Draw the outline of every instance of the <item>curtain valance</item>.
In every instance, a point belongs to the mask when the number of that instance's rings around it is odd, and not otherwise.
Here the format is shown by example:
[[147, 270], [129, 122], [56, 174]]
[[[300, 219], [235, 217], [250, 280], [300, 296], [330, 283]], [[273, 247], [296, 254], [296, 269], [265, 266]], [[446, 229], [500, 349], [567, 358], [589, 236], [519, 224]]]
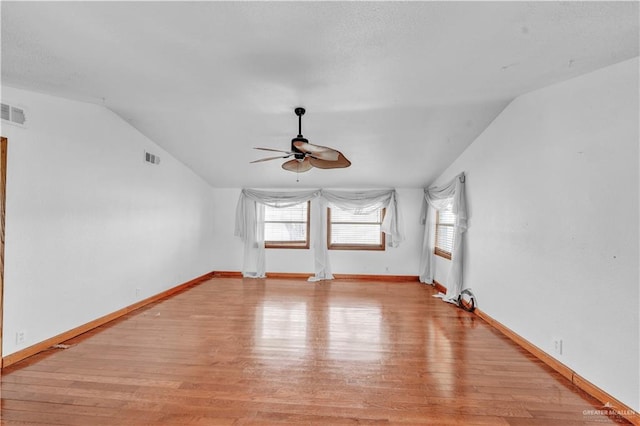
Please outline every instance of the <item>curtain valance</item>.
[[245, 244], [243, 276], [260, 278], [265, 276], [264, 236], [264, 205], [279, 208], [288, 207], [311, 200], [313, 217], [311, 233], [313, 241], [315, 275], [310, 280], [332, 279], [326, 239], [327, 231], [327, 223], [326, 208], [329, 206], [351, 211], [357, 214], [366, 214], [384, 207], [386, 211], [381, 230], [387, 235], [387, 245], [397, 247], [403, 239], [401, 223], [396, 193], [395, 189], [387, 190], [345, 191], [316, 189], [304, 191], [267, 191], [251, 189], [242, 189], [236, 209], [235, 235], [240, 237]]
[[251, 189], [243, 189], [241, 195], [248, 198], [266, 205], [277, 208], [285, 208], [319, 197], [322, 191], [319, 189], [303, 191], [267, 191]]
[[345, 210], [351, 211], [355, 214], [368, 214], [381, 208], [387, 209], [382, 224], [382, 230], [387, 236], [387, 246], [396, 247], [403, 241], [403, 233], [401, 230], [401, 220], [399, 219], [398, 204], [395, 190], [348, 191], [326, 190], [322, 190], [321, 195], [327, 202], [329, 207], [336, 207]]
[[287, 191], [266, 191], [250, 189], [242, 189], [237, 205], [236, 210], [235, 230], [234, 235], [239, 236], [243, 242], [250, 226], [255, 226], [252, 221], [246, 219], [254, 215], [249, 209], [255, 209], [252, 202], [277, 208], [286, 208], [316, 198], [320, 195], [321, 190], [295, 191], [285, 192]]

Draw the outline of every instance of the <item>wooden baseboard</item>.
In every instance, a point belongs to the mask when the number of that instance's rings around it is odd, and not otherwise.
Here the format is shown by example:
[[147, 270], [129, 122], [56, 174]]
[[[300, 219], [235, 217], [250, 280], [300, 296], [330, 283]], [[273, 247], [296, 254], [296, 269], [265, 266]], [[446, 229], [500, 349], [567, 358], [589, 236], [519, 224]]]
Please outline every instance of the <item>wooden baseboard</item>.
[[[536, 346], [496, 320], [481, 310], [477, 308], [472, 312], [517, 344], [567, 379], [582, 390], [604, 404], [603, 410], [610, 410], [630, 421], [633, 425], [640, 426], [640, 413], [636, 412], [632, 409], [578, 374], [570, 368]], [[447, 290], [443, 285], [435, 280], [433, 280], [434, 287], [440, 292], [446, 294]]]
[[[635, 425], [640, 426], [640, 414], [635, 411], [592, 383], [585, 379], [568, 367], [476, 307], [474, 312], [477, 316], [502, 333], [507, 337], [566, 378], [578, 387], [604, 404], [606, 409], [615, 411]], [[234, 271], [214, 271], [172, 288], [102, 317], [2, 358], [0, 368], [9, 366], [49, 348], [54, 345], [61, 343], [114, 320], [144, 306], [177, 293], [212, 278], [242, 278], [242, 273]], [[402, 282], [419, 282], [418, 276], [383, 275], [334, 274], [335, 279]], [[269, 278], [276, 278], [305, 279], [313, 274], [287, 273], [269, 273]], [[446, 287], [434, 280], [434, 286], [439, 292], [446, 293]]]
[[411, 275], [373, 275], [351, 274], [334, 274], [334, 278], [340, 280], [350, 280], [367, 281], [402, 282], [419, 282], [419, 277]]
[[473, 312], [479, 317], [517, 344], [566, 378], [572, 380], [574, 373], [570, 368], [563, 364], [522, 337], [491, 317], [487, 314], [479, 309], [477, 309]]
[[174, 287], [104, 316], [65, 332], [40, 342], [2, 358], [2, 368], [7, 367], [38, 353], [48, 349], [52, 346], [64, 342], [116, 319], [144, 306], [182, 291], [190, 287], [201, 283], [214, 277], [214, 273], [211, 272]]
[[213, 278], [242, 278], [242, 273], [237, 271], [214, 271], [213, 274]]
[[438, 290], [441, 293], [446, 294], [447, 290], [445, 286], [442, 285], [442, 284], [435, 280], [433, 280], [433, 285], [437, 291]]
[[[242, 278], [242, 273], [237, 271], [214, 271], [172, 288], [114, 312], [28, 347], [0, 359], [0, 368], [9, 366], [47, 349], [54, 345], [61, 343], [114, 320], [130, 312], [179, 292], [187, 288], [212, 278]], [[367, 275], [345, 274], [335, 274], [334, 278], [340, 280], [358, 280], [402, 282], [418, 282], [418, 276], [388, 275]], [[279, 279], [306, 279], [314, 274], [310, 273], [292, 273], [270, 272], [267, 277]]]
[[481, 310], [475, 309], [474, 313], [483, 320], [557, 372], [566, 378], [579, 388], [581, 389], [604, 404], [602, 410], [609, 410], [614, 411], [635, 425], [640, 426], [640, 413], [636, 412], [626, 405], [592, 383], [585, 379], [570, 368], [502, 324]]
[[[401, 282], [419, 282], [419, 276], [407, 275], [377, 275], [355, 274], [334, 274], [334, 280], [347, 280], [370, 281]], [[275, 272], [266, 272], [267, 278], [282, 279], [307, 279], [313, 275], [313, 273], [297, 273]], [[212, 275], [216, 278], [242, 278], [242, 273], [237, 271], [215, 271]]]
[[[267, 278], [286, 279], [303, 279], [305, 280], [313, 274], [305, 273], [289, 273], [271, 272], [267, 272]], [[214, 271], [214, 278], [243, 278], [242, 272], [237, 271]]]

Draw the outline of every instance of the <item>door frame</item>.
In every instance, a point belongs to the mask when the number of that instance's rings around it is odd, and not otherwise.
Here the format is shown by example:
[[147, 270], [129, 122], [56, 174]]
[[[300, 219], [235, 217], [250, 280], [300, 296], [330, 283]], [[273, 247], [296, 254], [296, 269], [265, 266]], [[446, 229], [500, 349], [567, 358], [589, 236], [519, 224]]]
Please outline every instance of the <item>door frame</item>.
[[4, 282], [4, 263], [5, 241], [5, 229], [6, 195], [6, 176], [7, 160], [8, 140], [4, 137], [0, 137], [0, 371], [3, 366], [2, 346], [3, 340], [3, 324]]

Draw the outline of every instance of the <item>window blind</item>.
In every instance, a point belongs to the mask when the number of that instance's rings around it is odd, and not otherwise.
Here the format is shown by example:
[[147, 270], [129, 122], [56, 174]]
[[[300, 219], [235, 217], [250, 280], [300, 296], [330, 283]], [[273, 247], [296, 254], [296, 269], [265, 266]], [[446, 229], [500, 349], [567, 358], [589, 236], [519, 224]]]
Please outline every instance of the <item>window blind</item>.
[[296, 243], [308, 245], [308, 229], [309, 225], [308, 220], [309, 217], [308, 212], [309, 203], [306, 202], [285, 208], [277, 208], [269, 206], [265, 206], [265, 224], [264, 233], [265, 243], [267, 247], [284, 243]]
[[450, 206], [437, 212], [436, 233], [436, 254], [440, 254], [451, 255], [453, 249], [455, 217]]
[[367, 214], [358, 214], [348, 211], [334, 208], [329, 210], [329, 248], [384, 248], [384, 243], [382, 231], [383, 208]]

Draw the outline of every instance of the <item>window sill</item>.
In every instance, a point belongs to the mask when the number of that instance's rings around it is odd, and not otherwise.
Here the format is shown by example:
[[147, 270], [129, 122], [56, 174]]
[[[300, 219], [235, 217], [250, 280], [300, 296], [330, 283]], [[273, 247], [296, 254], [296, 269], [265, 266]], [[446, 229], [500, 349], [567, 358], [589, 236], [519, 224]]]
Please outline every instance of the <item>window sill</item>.
[[309, 246], [310, 247], [308, 243], [290, 243], [284, 242], [282, 243], [265, 243], [265, 248], [268, 249], [309, 249]]
[[451, 260], [451, 253], [437, 249], [434, 252], [435, 255], [446, 259]]
[[370, 245], [329, 245], [328, 248], [330, 250], [352, 250], [373, 251], [384, 251], [386, 246]]

